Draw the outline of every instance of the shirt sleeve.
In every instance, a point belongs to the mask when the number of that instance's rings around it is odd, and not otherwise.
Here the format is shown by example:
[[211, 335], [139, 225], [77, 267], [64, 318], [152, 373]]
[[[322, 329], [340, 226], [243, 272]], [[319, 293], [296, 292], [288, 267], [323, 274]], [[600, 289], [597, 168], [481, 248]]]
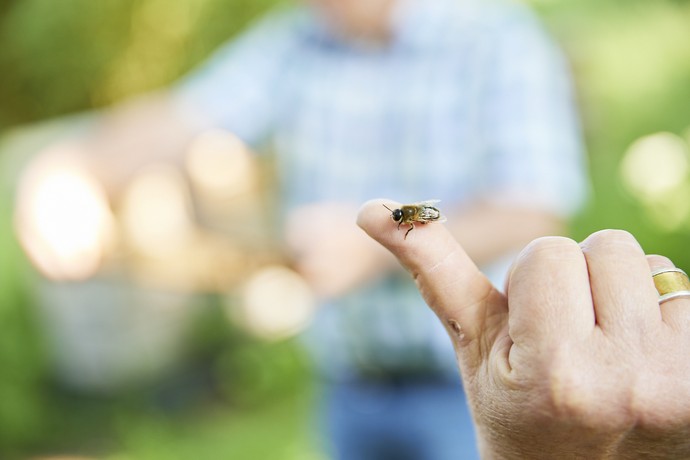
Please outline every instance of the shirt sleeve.
[[486, 183], [488, 196], [497, 201], [543, 208], [563, 216], [569, 216], [581, 207], [588, 193], [589, 185], [586, 175], [585, 155], [567, 62], [530, 12], [519, 9], [504, 17], [495, 27], [489, 55], [482, 124], [489, 160], [487, 164]]
[[278, 116], [278, 106], [277, 102], [281, 69], [288, 58], [294, 42], [294, 22], [289, 13], [279, 12], [267, 16], [236, 39], [221, 47], [205, 63], [185, 77], [172, 89], [173, 102], [176, 108], [200, 122], [203, 126], [222, 128], [231, 132], [250, 145], [255, 146], [263, 141]]

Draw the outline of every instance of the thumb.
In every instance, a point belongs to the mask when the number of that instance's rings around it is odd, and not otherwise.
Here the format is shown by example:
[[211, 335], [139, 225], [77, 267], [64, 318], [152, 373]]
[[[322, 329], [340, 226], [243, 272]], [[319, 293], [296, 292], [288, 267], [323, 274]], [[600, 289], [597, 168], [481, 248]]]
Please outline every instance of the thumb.
[[391, 251], [412, 275], [424, 299], [440, 319], [448, 331], [462, 360], [477, 363], [490, 348], [507, 318], [507, 303], [504, 297], [480, 271], [447, 229], [442, 225], [432, 223], [425, 225], [417, 224], [408, 237], [404, 238], [407, 227], [404, 223], [398, 232], [397, 224], [391, 220], [389, 211], [384, 208], [383, 204], [392, 209], [400, 208], [398, 203], [379, 199], [366, 202], [359, 211], [357, 223], [367, 234]]

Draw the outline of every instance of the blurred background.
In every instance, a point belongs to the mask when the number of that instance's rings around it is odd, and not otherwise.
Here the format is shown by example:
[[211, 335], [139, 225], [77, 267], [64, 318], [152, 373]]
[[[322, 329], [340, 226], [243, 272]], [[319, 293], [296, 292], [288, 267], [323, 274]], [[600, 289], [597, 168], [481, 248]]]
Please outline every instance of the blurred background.
[[[163, 167], [149, 168], [132, 179], [116, 209], [111, 208], [100, 185], [68, 161], [40, 166], [28, 180], [42, 185], [28, 215], [13, 217], [19, 172], [32, 156], [66, 132], [89, 126], [92, 111], [174, 81], [279, 0], [3, 0], [0, 9], [0, 458], [233, 458], [322, 459], [309, 419], [312, 391], [309, 365], [294, 337], [309, 320], [313, 299], [271, 244], [270, 161], [255, 160], [233, 136], [220, 132], [206, 133], [189, 146], [183, 170]], [[690, 0], [530, 0], [568, 55], [575, 77], [587, 145], [593, 190], [589, 205], [573, 221], [569, 232], [576, 240], [602, 228], [624, 228], [635, 234], [647, 252], [669, 255], [679, 267], [690, 268], [690, 76]], [[83, 212], [62, 217], [60, 225], [46, 225], [60, 200], [72, 200]], [[228, 163], [239, 178], [232, 182], [213, 174]], [[265, 210], [254, 219], [236, 219], [248, 208]], [[277, 312], [270, 309], [277, 298], [294, 306]]]

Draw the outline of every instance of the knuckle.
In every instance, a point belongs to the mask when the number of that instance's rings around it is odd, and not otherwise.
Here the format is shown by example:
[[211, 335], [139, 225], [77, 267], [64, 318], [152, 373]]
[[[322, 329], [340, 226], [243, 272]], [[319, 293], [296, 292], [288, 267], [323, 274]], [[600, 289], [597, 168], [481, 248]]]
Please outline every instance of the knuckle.
[[526, 246], [518, 256], [516, 264], [517, 265], [527, 262], [537, 262], [545, 260], [563, 260], [563, 258], [572, 256], [581, 257], [582, 252], [578, 244], [573, 240], [569, 238], [558, 236], [549, 236], [547, 237], [541, 237], [534, 240]]
[[527, 245], [527, 248], [534, 248], [531, 250], [548, 249], [557, 249], [563, 247], [568, 247], [576, 243], [571, 239], [566, 237], [560, 236], [543, 236], [535, 239]]
[[673, 267], [674, 265], [673, 261], [669, 258], [665, 256], [656, 254], [651, 254], [646, 257], [651, 267], [655, 268], [668, 267]]
[[625, 230], [615, 229], [605, 229], [591, 234], [582, 244], [583, 247], [590, 248], [595, 247], [622, 246], [640, 248], [639, 244], [633, 235], [629, 232]]
[[593, 399], [597, 396], [590, 391], [588, 382], [583, 381], [583, 374], [574, 370], [573, 364], [561, 356], [568, 351], [561, 350], [561, 354], [557, 353], [549, 367], [546, 381], [548, 386], [546, 396], [555, 416], [564, 419], [582, 419], [587, 418], [587, 414], [596, 403]]

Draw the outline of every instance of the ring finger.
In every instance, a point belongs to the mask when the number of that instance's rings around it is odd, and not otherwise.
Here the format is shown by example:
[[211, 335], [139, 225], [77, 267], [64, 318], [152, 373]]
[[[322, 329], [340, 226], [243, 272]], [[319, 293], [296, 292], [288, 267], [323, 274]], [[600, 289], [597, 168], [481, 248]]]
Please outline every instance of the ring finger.
[[[690, 291], [690, 282], [687, 276], [682, 272], [675, 271], [675, 266], [671, 260], [666, 257], [658, 255], [648, 255], [647, 259], [652, 273], [659, 273], [653, 277], [656, 287], [660, 294], [665, 294], [676, 293], [680, 291]], [[681, 294], [677, 297], [672, 295], [670, 299], [660, 301], [660, 307], [662, 318], [667, 324], [677, 330], [687, 324], [690, 319], [690, 292], [686, 294]]]

